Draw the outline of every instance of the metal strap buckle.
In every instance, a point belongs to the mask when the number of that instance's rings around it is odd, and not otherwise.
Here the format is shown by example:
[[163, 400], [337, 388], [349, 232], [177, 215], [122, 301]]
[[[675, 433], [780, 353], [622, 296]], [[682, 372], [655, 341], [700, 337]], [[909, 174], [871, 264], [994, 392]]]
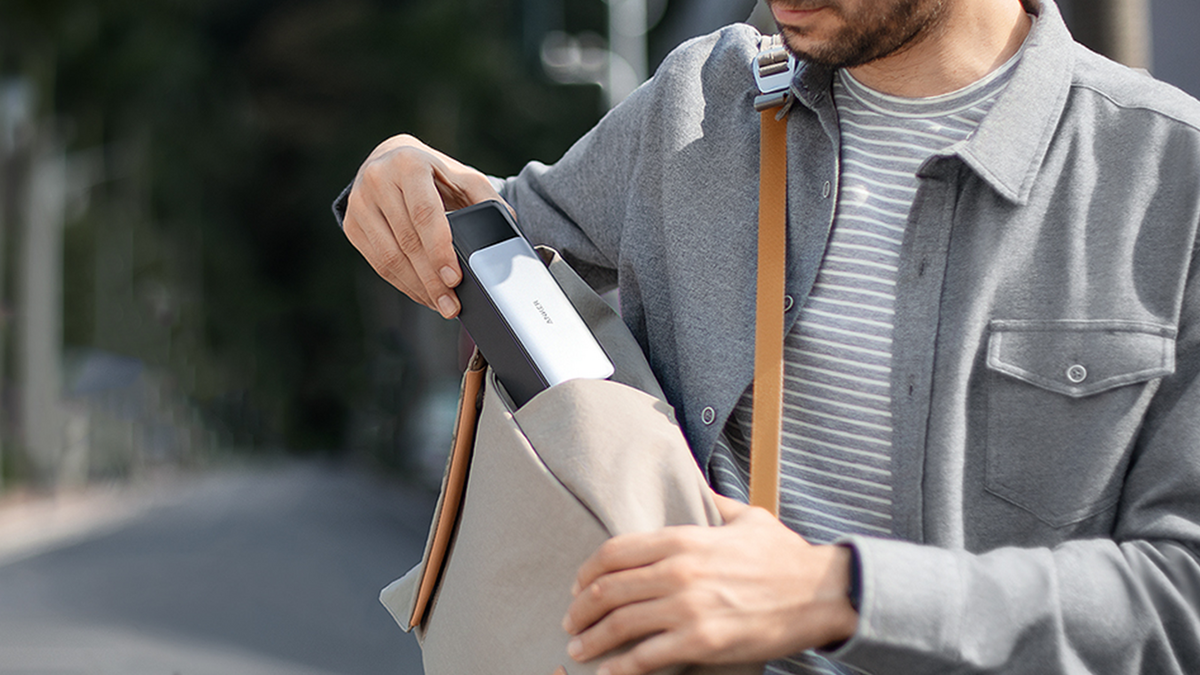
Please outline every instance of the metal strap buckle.
[[796, 65], [795, 57], [786, 50], [781, 35], [764, 36], [754, 63], [754, 74], [760, 93], [755, 100], [755, 109], [759, 112], [784, 104], [787, 100]]

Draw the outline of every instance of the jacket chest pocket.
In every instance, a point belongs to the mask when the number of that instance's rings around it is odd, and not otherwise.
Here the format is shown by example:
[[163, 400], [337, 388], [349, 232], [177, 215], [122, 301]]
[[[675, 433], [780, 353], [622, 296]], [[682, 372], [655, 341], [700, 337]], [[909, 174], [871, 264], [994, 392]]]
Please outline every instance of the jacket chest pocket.
[[1158, 379], [1174, 372], [1174, 329], [1167, 326], [1121, 321], [992, 321], [988, 347], [986, 490], [1026, 510], [1052, 527], [1065, 527], [1112, 508], [1119, 499], [1132, 448], [1148, 404], [1158, 386]]

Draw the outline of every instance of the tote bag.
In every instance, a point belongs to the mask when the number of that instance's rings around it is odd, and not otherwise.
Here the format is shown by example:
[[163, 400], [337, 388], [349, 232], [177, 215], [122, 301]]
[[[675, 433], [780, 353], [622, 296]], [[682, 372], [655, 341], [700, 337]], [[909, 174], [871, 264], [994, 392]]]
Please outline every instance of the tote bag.
[[[722, 523], [709, 488], [638, 345], [620, 318], [555, 252], [540, 249], [549, 269], [615, 364], [616, 372], [610, 380], [573, 380], [549, 388], [516, 410], [478, 353], [465, 372], [455, 440], [422, 562], [382, 591], [381, 600], [404, 630], [414, 631], [421, 645], [426, 675], [550, 675], [562, 666], [569, 675], [594, 674], [603, 657], [580, 665], [565, 653], [569, 637], [560, 626], [572, 599], [570, 589], [580, 566], [610, 536], [678, 525], [718, 526]], [[659, 672], [737, 675], [763, 672], [761, 665], [673, 668]]]

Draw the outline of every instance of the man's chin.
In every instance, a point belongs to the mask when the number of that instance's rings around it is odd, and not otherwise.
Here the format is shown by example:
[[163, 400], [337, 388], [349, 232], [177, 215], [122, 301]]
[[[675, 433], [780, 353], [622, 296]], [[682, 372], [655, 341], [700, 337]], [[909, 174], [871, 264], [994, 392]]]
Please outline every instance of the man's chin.
[[780, 25], [779, 27], [786, 49], [799, 60], [811, 63], [824, 64], [824, 60], [821, 56], [822, 49], [820, 44], [809, 33], [789, 26]]

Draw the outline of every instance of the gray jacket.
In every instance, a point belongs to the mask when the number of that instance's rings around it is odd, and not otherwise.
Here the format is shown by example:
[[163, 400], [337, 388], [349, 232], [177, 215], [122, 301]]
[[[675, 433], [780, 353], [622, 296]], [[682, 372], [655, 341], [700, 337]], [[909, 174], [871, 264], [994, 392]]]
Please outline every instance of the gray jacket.
[[[853, 537], [864, 571], [860, 631], [834, 655], [845, 662], [878, 673], [1012, 672], [1197, 673], [1200, 669], [1200, 292], [1196, 239], [1200, 216], [1200, 104], [1176, 90], [1092, 54], [1072, 41], [1054, 5], [1047, 0], [1012, 83], [972, 139], [926, 162], [905, 238], [897, 291], [893, 373], [895, 540]], [[594, 285], [618, 284], [625, 317], [673, 402], [701, 467], [752, 374], [758, 121], [750, 70], [758, 35], [747, 26], [733, 26], [677, 49], [655, 76], [551, 167], [534, 163], [501, 187], [531, 239], [556, 247]], [[807, 66], [796, 78], [789, 122], [789, 325], [811, 288], [832, 222], [839, 171], [839, 133], [827, 69]]]

